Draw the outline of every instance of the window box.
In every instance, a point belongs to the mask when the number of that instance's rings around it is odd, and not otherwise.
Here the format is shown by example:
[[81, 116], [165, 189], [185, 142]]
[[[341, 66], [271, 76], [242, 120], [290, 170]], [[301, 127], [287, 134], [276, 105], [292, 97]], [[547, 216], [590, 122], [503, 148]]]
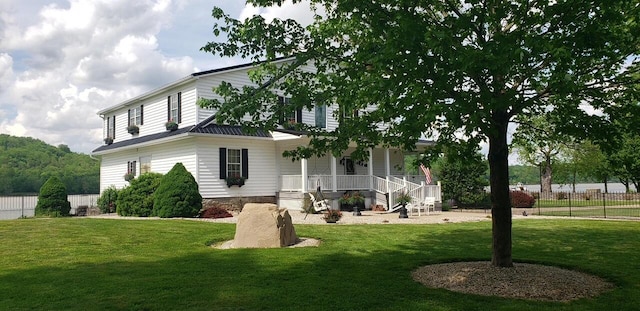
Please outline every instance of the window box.
[[242, 187], [245, 183], [245, 178], [241, 177], [228, 177], [227, 176], [226, 181], [228, 187], [237, 186]]
[[139, 127], [136, 125], [131, 125], [127, 127], [127, 132], [133, 135], [139, 133]]
[[165, 124], [166, 129], [170, 131], [174, 131], [178, 129], [178, 124], [175, 122], [171, 120], [166, 123]]
[[104, 143], [107, 145], [109, 145], [113, 143], [113, 138], [109, 137], [108, 137], [104, 139]]
[[128, 182], [131, 182], [135, 177], [136, 176], [132, 173], [126, 173], [124, 176], [124, 180]]

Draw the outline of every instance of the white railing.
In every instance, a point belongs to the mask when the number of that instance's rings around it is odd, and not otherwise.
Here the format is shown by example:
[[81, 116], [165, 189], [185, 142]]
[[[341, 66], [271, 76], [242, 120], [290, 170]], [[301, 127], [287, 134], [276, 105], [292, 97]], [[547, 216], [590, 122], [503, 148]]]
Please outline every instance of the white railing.
[[[0, 219], [17, 219], [23, 217], [32, 217], [34, 216], [38, 198], [36, 194], [31, 196], [6, 196], [0, 197]], [[78, 206], [86, 205], [87, 206], [96, 206], [97, 200], [99, 196], [98, 194], [90, 194], [86, 195], [68, 195], [67, 198], [71, 205], [71, 209], [70, 214], [75, 214]]]
[[337, 175], [337, 190], [341, 191], [342, 190], [366, 190], [370, 189], [370, 184], [371, 176], [367, 175]]
[[302, 176], [300, 175], [281, 175], [280, 178], [280, 191], [300, 191], [302, 188]]

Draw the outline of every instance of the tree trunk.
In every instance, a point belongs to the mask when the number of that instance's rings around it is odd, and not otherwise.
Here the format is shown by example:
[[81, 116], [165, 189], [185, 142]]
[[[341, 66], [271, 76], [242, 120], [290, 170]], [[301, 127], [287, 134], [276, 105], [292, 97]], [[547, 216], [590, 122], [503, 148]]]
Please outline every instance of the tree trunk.
[[493, 251], [492, 258], [492, 265], [499, 267], [512, 267], [512, 237], [511, 233], [512, 227], [512, 216], [509, 192], [508, 150], [507, 135], [508, 116], [506, 112], [495, 112], [493, 116], [494, 128], [495, 132], [489, 133], [489, 153], [488, 157], [490, 170], [490, 178], [492, 213], [492, 247]]
[[544, 162], [544, 166], [541, 179], [542, 179], [542, 183], [541, 185], [543, 194], [544, 193], [551, 193], [552, 191], [552, 169], [550, 161], [550, 159], [548, 159]]

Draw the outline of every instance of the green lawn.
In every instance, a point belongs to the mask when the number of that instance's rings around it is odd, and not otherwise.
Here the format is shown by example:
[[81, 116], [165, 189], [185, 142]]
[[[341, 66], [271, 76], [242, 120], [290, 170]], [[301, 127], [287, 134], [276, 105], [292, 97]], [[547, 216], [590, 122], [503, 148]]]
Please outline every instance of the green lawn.
[[325, 242], [319, 248], [216, 250], [206, 245], [234, 238], [234, 225], [189, 221], [68, 219], [28, 219], [0, 222], [0, 310], [544, 310], [639, 310], [640, 299], [640, 222], [569, 220], [515, 220], [513, 234], [513, 254], [516, 261], [550, 264], [596, 274], [615, 283], [617, 288], [596, 298], [565, 303], [537, 302], [460, 294], [440, 289], [429, 289], [413, 281], [409, 275], [412, 270], [425, 264], [462, 260], [489, 260], [491, 253], [491, 222], [432, 225], [349, 225], [296, 226], [299, 236], [319, 238]]

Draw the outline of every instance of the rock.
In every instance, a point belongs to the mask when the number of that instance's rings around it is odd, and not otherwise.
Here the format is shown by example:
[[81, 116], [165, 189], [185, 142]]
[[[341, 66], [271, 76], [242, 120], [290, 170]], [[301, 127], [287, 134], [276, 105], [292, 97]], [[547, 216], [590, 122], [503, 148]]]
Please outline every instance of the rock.
[[268, 203], [246, 203], [238, 217], [233, 245], [234, 248], [275, 248], [289, 246], [295, 244], [297, 240], [297, 236], [292, 223], [291, 217], [287, 209], [280, 209], [277, 205]]

